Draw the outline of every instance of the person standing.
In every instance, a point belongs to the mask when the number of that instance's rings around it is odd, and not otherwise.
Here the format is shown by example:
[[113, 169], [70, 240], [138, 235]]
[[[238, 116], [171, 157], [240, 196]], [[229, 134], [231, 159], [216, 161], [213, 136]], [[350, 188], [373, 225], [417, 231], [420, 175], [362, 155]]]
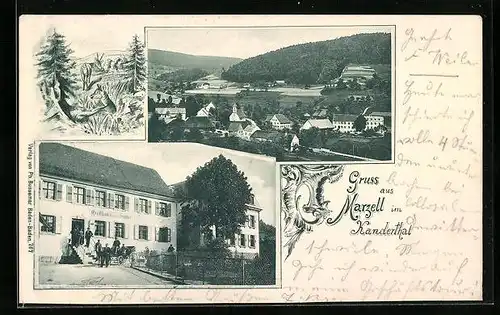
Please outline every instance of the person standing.
[[108, 245], [107, 242], [105, 246], [103, 249], [104, 263], [106, 267], [108, 267], [110, 262], [111, 254], [111, 249]]
[[98, 239], [95, 245], [95, 250], [97, 259], [100, 267], [104, 266], [103, 265], [102, 254], [102, 245]]
[[115, 239], [112, 246], [112, 250], [115, 255], [118, 254], [118, 250], [120, 247], [120, 242], [117, 237], [116, 235], [115, 238]]
[[79, 231], [79, 244], [77, 245], [83, 245], [84, 243], [84, 233], [82, 228], [80, 228]]
[[75, 228], [74, 227], [71, 231], [71, 246], [72, 246], [76, 247], [79, 240], [78, 230]]
[[85, 239], [86, 243], [85, 245], [88, 249], [90, 242], [90, 241], [93, 236], [93, 234], [91, 230], [90, 231], [90, 227], [88, 227], [86, 232], [85, 235]]

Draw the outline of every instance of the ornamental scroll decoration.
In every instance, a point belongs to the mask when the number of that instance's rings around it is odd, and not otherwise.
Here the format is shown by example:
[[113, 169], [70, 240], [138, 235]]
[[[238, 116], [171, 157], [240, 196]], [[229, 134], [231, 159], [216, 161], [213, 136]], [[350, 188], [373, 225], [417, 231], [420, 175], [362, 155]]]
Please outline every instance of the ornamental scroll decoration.
[[296, 244], [304, 232], [309, 233], [313, 230], [313, 226], [322, 224], [332, 211], [327, 208], [330, 201], [324, 199], [324, 186], [327, 182], [332, 183], [339, 181], [343, 174], [344, 166], [340, 165], [307, 165], [281, 165], [281, 176], [286, 182], [281, 192], [281, 201], [282, 205], [281, 209], [284, 219], [284, 237], [286, 240], [284, 246], [287, 250], [286, 259], [290, 256]]

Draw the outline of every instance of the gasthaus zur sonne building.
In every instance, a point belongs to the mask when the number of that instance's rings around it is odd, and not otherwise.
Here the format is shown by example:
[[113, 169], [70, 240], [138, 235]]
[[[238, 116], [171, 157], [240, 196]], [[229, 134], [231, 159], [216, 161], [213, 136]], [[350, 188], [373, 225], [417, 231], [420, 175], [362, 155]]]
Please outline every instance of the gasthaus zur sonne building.
[[[116, 236], [124, 246], [134, 246], [137, 252], [147, 248], [158, 251], [167, 250], [171, 244], [177, 250], [177, 225], [182, 215], [180, 201], [176, 199], [174, 188], [182, 182], [168, 187], [156, 170], [58, 143], [41, 143], [38, 152], [39, 159], [38, 208], [38, 238], [36, 248], [40, 261], [57, 263], [66, 250], [73, 229], [81, 229], [85, 232], [89, 227], [94, 235], [92, 244], [99, 239], [104, 247], [105, 243], [111, 247]], [[252, 258], [259, 254], [259, 225], [261, 208], [252, 194], [252, 201], [245, 206], [247, 219], [240, 232], [227, 241], [234, 256]], [[203, 245], [204, 239], [202, 235], [197, 244]], [[80, 255], [83, 261], [86, 255]]]
[[134, 246], [138, 252], [147, 248], [159, 251], [166, 250], [171, 244], [176, 249], [176, 219], [178, 204], [175, 200], [173, 188], [165, 183], [157, 172], [153, 169], [57, 143], [41, 143], [39, 147], [39, 177], [38, 189], [39, 197], [38, 215], [39, 224], [37, 245], [37, 256], [43, 261], [58, 262], [68, 243], [72, 229], [81, 229], [85, 232], [89, 226], [94, 235], [94, 241], [100, 239], [102, 244], [112, 246], [115, 236], [126, 246]]

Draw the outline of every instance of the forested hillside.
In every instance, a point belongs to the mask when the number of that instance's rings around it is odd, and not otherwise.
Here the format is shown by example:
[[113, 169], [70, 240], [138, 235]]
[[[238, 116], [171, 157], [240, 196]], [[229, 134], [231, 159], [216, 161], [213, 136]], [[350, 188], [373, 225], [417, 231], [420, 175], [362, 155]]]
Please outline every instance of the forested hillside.
[[339, 76], [343, 68], [349, 63], [362, 64], [391, 64], [391, 37], [389, 33], [371, 33], [369, 34], [360, 34], [339, 38], [332, 40], [302, 44], [287, 47], [244, 60], [228, 68], [222, 75], [223, 79], [235, 82], [249, 82], [283, 80], [291, 83], [304, 84], [324, 83]]
[[153, 49], [148, 49], [148, 62], [151, 63], [178, 69], [182, 69], [197, 68], [209, 71], [217, 69], [227, 68], [242, 60], [241, 59], [228, 57], [206, 56], [200, 56], [168, 51]]

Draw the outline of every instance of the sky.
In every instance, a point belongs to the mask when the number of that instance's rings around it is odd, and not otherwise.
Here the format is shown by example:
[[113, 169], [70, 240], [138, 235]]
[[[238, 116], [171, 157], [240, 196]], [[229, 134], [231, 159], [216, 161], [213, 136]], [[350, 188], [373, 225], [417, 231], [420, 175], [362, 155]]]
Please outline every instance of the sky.
[[297, 44], [334, 39], [340, 37], [362, 33], [385, 32], [391, 32], [389, 27], [355, 27], [301, 27], [285, 28], [193, 28], [189, 29], [183, 28], [147, 28], [146, 33], [146, 39], [148, 48], [158, 49], [197, 55], [216, 56], [235, 57], [244, 59], [258, 55], [281, 48]]
[[67, 144], [85, 150], [154, 169], [158, 172], [165, 182], [170, 185], [184, 180], [195, 171], [197, 167], [202, 166], [211, 159], [221, 154], [228, 158], [247, 176], [247, 180], [253, 191], [257, 201], [263, 209], [260, 214], [263, 221], [276, 227], [276, 216], [278, 212], [276, 204], [276, 175], [274, 159], [250, 154], [192, 143], [168, 143], [120, 142], [72, 142]]
[[[65, 36], [76, 58], [86, 57], [97, 52], [125, 50], [134, 34], [144, 39], [145, 28], [147, 33], [147, 44], [149, 48], [153, 48], [198, 55], [221, 56], [244, 58], [255, 56], [272, 50], [300, 43], [327, 40], [359, 33], [380, 32], [390, 32], [390, 27], [324, 27], [262, 28], [174, 28], [159, 27], [156, 25], [167, 25], [166, 21], [174, 19], [150, 16], [144, 21], [140, 17], [106, 16], [24, 16], [20, 23], [20, 30], [24, 37], [29, 36], [29, 43], [36, 44], [31, 47], [33, 54], [39, 50], [39, 42], [46, 36], [47, 32], [54, 28]], [[242, 20], [252, 18], [248, 16], [236, 18]]]

